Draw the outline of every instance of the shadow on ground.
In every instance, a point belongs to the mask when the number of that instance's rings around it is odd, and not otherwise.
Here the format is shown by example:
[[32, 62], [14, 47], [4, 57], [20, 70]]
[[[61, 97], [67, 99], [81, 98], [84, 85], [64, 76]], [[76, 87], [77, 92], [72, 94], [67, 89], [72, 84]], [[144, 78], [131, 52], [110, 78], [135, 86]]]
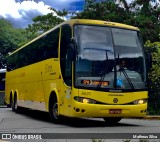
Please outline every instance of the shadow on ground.
[[[62, 117], [61, 122], [60, 121], [59, 125], [64, 125], [72, 127], [77, 127], [81, 128], [90, 127], [114, 127], [129, 126], [127, 127], [134, 126], [138, 126], [136, 125], [121, 123], [121, 121], [115, 125], [113, 126], [107, 126], [104, 120], [100, 118], [74, 118], [66, 117]], [[36, 120], [45, 122], [50, 123], [54, 124], [52, 123], [54, 122], [51, 122], [49, 115], [49, 113], [45, 112], [38, 111], [34, 110], [31, 110], [23, 108], [19, 113], [20, 115], [24, 115], [26, 117]], [[11, 109], [10, 111], [12, 111]]]

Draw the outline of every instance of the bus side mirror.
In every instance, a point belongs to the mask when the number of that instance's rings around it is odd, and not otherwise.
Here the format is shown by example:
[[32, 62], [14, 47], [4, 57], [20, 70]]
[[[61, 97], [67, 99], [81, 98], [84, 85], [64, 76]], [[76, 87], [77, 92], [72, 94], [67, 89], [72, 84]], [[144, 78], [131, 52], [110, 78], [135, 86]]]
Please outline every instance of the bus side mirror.
[[152, 68], [152, 56], [151, 52], [147, 52], [145, 53], [146, 55], [146, 60], [147, 66], [148, 68]]

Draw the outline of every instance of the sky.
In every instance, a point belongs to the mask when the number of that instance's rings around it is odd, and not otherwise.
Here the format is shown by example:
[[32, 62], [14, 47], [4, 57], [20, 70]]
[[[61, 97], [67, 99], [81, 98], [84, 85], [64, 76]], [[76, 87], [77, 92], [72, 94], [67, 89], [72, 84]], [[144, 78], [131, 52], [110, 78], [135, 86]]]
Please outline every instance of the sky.
[[[70, 11], [79, 11], [83, 10], [84, 4], [84, 0], [0, 0], [0, 18], [4, 18], [11, 22], [12, 23], [14, 27], [20, 28], [24, 28], [28, 26], [27, 25], [32, 23], [32, 19], [37, 16], [40, 15], [44, 15], [51, 12], [48, 7], [52, 7], [56, 9], [57, 10], [61, 10], [66, 9]], [[55, 13], [52, 14], [56, 15]]]

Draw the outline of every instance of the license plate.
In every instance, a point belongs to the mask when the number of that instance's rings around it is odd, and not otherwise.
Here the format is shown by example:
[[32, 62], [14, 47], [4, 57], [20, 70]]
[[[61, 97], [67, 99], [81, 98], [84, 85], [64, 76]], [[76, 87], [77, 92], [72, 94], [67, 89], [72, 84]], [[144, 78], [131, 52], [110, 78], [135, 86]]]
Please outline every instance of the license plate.
[[122, 110], [120, 109], [110, 109], [109, 112], [109, 114], [121, 114], [122, 112]]

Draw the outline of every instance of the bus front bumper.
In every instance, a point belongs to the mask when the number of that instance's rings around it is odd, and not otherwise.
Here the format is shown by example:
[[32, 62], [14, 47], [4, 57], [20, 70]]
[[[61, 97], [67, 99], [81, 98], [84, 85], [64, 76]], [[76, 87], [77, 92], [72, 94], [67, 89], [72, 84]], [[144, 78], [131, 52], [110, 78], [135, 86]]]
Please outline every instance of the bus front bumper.
[[147, 103], [139, 105], [110, 105], [92, 104], [86, 104], [77, 102], [76, 101], [72, 107], [71, 114], [74, 117], [144, 117], [146, 115], [147, 111]]

